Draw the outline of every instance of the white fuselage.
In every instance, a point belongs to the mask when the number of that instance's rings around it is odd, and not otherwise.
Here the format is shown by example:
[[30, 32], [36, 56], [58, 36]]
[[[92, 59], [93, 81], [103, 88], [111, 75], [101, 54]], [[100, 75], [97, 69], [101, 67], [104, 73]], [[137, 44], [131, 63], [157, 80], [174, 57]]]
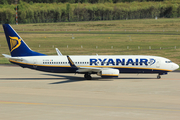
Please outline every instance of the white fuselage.
[[[119, 69], [120, 73], [166, 73], [177, 69], [179, 66], [168, 59], [161, 57], [155, 56], [135, 55], [89, 55], [83, 56], [85, 55], [79, 56], [72, 55], [70, 56], [72, 60], [77, 67], [89, 67], [106, 68], [110, 68]], [[18, 60], [12, 60], [10, 59], [11, 62], [18, 64], [23, 67], [27, 67], [31, 68], [32, 67], [38, 70], [46, 71], [51, 72], [74, 72], [70, 70], [71, 67], [68, 61], [67, 56], [31, 56], [29, 57], [18, 57]], [[62, 69], [63, 67], [65, 71], [63, 71]], [[61, 70], [57, 70], [59, 69], [57, 68], [61, 69]]]

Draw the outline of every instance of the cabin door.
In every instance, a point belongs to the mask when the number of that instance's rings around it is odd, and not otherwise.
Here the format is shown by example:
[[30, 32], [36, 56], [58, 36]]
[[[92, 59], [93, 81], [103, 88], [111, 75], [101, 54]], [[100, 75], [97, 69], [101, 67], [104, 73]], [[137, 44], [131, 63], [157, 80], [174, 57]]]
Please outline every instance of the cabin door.
[[160, 68], [160, 61], [161, 60], [157, 59], [156, 66], [158, 68]]
[[37, 60], [35, 59], [33, 59], [33, 68], [37, 68]]

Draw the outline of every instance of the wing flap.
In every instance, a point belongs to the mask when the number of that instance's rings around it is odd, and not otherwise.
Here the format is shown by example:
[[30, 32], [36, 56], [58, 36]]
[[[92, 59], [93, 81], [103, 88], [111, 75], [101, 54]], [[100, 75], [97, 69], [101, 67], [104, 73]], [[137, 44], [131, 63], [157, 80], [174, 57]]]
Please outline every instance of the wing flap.
[[98, 72], [102, 70], [102, 68], [98, 68], [97, 66], [97, 68], [91, 67], [78, 67], [77, 73], [78, 72]]

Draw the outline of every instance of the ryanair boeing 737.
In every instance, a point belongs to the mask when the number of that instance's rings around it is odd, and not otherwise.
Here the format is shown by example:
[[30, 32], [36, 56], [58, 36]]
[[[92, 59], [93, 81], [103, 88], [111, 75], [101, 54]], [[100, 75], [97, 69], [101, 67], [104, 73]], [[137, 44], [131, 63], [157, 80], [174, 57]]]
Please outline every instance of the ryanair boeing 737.
[[91, 74], [96, 74], [102, 77], [118, 77], [120, 73], [150, 73], [150, 74], [154, 73], [158, 74], [157, 79], [161, 78], [160, 74], [161, 75], [167, 74], [167, 73], [175, 70], [179, 68], [179, 66], [168, 59], [166, 58], [156, 56], [136, 55], [78, 55], [64, 56], [57, 48], [56, 50], [58, 54], [58, 55], [54, 56], [50, 56], [36, 52], [31, 50], [23, 40], [9, 24], [3, 24], [4, 31], [7, 41], [11, 55], [2, 54], [7, 58], [8, 58], [10, 62], [18, 65], [24, 68], [28, 68], [41, 71], [57, 73], [75, 73], [84, 74], [84, 78], [89, 80], [90, 78], [91, 80]]

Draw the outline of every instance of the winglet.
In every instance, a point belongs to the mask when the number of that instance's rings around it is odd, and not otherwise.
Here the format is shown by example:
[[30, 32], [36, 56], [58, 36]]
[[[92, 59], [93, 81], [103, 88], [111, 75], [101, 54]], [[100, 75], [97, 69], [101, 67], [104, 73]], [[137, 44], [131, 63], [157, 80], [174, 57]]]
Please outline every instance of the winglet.
[[69, 56], [67, 56], [69, 63], [72, 68], [78, 68], [76, 66]]
[[58, 48], [55, 48], [58, 55], [58, 56], [62, 56], [62, 54], [59, 50]]

